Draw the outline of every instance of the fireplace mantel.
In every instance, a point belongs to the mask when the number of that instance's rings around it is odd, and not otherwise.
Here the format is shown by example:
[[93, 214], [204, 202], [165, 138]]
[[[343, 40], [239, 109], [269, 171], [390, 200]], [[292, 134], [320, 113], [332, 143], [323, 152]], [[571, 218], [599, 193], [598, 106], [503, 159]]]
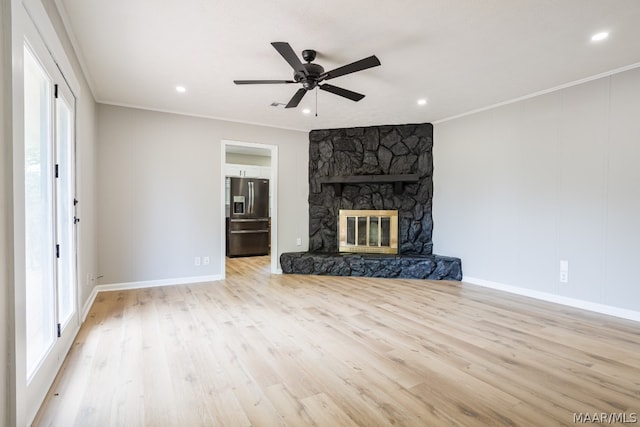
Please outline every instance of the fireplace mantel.
[[419, 181], [419, 177], [418, 174], [397, 174], [395, 175], [349, 175], [325, 177], [320, 177], [318, 181], [321, 184], [328, 184], [334, 186], [336, 196], [341, 196], [343, 185], [354, 184], [377, 184], [390, 183], [394, 184], [394, 192], [397, 194], [401, 194], [405, 183], [414, 183]]

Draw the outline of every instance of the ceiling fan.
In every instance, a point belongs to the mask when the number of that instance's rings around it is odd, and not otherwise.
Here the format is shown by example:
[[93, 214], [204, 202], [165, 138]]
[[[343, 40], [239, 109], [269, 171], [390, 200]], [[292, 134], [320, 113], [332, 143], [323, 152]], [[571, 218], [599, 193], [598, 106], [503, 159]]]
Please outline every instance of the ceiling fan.
[[234, 80], [234, 83], [239, 85], [248, 84], [282, 84], [301, 83], [303, 87], [298, 90], [284, 108], [294, 108], [300, 103], [306, 92], [316, 88], [344, 97], [357, 102], [362, 99], [365, 95], [325, 83], [320, 85], [323, 81], [370, 68], [381, 65], [381, 63], [375, 55], [362, 59], [327, 72], [320, 65], [312, 63], [316, 56], [316, 51], [309, 49], [302, 51], [302, 57], [307, 63], [303, 64], [291, 47], [287, 42], [271, 42], [273, 46], [294, 70], [293, 80]]

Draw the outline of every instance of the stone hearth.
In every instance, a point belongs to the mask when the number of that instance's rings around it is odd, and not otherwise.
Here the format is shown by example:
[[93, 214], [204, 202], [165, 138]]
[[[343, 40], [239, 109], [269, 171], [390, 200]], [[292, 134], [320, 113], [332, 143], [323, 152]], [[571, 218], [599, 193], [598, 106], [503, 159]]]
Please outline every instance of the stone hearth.
[[[309, 140], [309, 253], [285, 253], [280, 257], [284, 273], [346, 275], [380, 277], [397, 277], [462, 280], [460, 258], [444, 257], [432, 254], [432, 223], [433, 163], [432, 153], [433, 139], [433, 126], [428, 124], [395, 125], [310, 131]], [[340, 209], [357, 210], [398, 210], [398, 255], [338, 254], [338, 218]]]
[[399, 255], [377, 254], [331, 254], [300, 252], [294, 253], [283, 253], [280, 258], [283, 273], [343, 276], [350, 276], [417, 279], [442, 280], [462, 280], [461, 262], [459, 258], [434, 255]]

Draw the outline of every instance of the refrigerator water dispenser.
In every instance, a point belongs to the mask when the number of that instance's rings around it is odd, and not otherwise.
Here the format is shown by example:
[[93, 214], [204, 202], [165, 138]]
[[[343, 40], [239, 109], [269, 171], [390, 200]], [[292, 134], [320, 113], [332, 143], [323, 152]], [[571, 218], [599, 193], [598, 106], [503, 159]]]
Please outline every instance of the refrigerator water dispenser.
[[233, 196], [233, 214], [245, 214], [245, 196]]

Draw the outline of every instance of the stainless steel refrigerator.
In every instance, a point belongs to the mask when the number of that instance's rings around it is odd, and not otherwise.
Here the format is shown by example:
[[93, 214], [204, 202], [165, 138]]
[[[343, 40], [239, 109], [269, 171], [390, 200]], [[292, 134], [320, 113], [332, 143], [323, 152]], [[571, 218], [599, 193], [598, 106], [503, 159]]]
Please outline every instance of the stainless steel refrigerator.
[[227, 255], [234, 256], [268, 255], [269, 251], [269, 180], [257, 178], [242, 178], [230, 177], [230, 204], [227, 237]]

